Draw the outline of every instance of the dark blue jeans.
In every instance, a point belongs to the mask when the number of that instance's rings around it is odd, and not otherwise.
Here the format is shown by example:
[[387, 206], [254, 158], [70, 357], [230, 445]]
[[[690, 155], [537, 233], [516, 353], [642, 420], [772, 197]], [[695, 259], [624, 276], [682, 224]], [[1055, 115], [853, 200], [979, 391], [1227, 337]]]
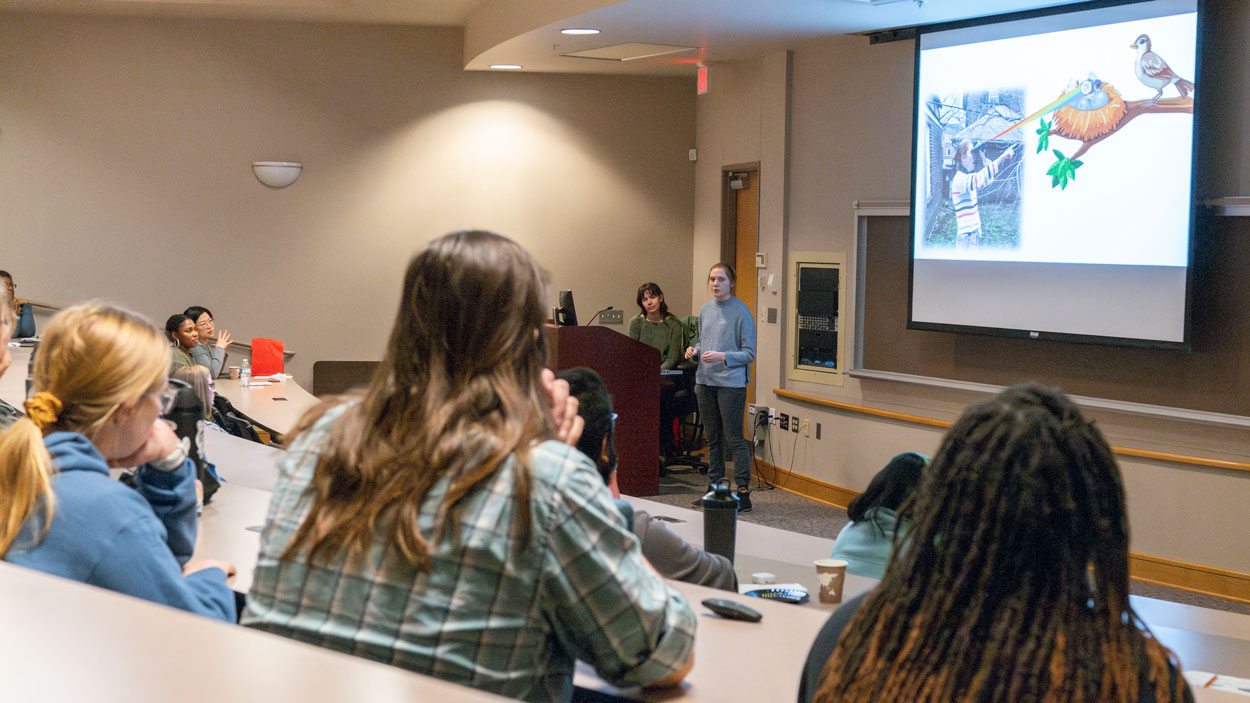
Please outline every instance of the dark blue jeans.
[[709, 449], [708, 458], [708, 478], [710, 483], [723, 479], [725, 475], [725, 456], [731, 452], [734, 465], [734, 480], [738, 488], [748, 488], [751, 474], [751, 454], [748, 442], [743, 433], [743, 419], [746, 401], [746, 388], [733, 388], [698, 384], [695, 388], [700, 415]]

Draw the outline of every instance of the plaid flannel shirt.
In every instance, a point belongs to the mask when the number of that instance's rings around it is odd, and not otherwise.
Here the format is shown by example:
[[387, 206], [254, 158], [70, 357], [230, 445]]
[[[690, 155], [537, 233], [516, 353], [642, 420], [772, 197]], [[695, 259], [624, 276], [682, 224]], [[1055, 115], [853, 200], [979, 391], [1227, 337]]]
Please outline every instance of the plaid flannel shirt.
[[323, 566], [312, 566], [305, 558], [283, 559], [281, 554], [307, 516], [312, 502], [309, 488], [321, 447], [344, 408], [332, 410], [300, 437], [280, 462], [280, 477], [269, 510], [243, 624], [249, 626], [515, 698], [534, 701], [569, 700], [574, 660], [587, 660], [606, 681], [623, 687], [657, 681], [682, 667], [692, 650], [696, 620], [687, 602], [644, 565], [639, 546], [590, 460], [575, 450], [551, 440], [531, 449], [531, 537], [522, 547], [513, 528], [515, 459], [511, 459], [461, 503], [456, 538], [447, 525], [435, 526], [434, 515], [448, 485], [445, 478], [432, 489], [421, 507], [418, 526], [432, 543], [433, 569], [424, 573], [408, 566], [394, 545], [376, 539], [366, 560], [349, 569], [342, 554]]

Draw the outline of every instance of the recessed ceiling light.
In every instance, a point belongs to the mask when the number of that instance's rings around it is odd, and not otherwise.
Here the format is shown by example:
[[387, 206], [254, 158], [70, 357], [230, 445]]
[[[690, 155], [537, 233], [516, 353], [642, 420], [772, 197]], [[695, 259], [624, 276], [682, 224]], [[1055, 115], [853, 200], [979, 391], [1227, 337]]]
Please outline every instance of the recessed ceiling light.
[[489, 66], [491, 69], [504, 70], [518, 70], [523, 68], [523, 66], [518, 64], [492, 64]]
[[561, 30], [561, 34], [572, 35], [592, 35], [599, 34], [601, 30], [588, 28], [567, 28]]

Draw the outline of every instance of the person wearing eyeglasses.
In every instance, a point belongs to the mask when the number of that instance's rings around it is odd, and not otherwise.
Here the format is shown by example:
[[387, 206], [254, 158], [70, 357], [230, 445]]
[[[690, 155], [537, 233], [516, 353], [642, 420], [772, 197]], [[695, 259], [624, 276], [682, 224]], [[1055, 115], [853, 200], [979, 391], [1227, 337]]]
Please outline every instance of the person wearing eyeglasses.
[[[0, 555], [4, 561], [229, 622], [237, 620], [234, 596], [226, 581], [236, 567], [224, 561], [206, 560], [190, 563], [196, 532], [196, 495], [193, 462], [187, 458], [188, 442], [180, 441], [163, 416], [174, 398], [167, 379], [171, 352], [160, 330], [135, 313], [97, 302], [66, 308], [49, 322], [34, 366], [33, 393], [25, 402], [26, 415], [0, 435]], [[137, 467], [134, 489], [110, 478], [108, 469]]]
[[0, 287], [7, 289], [8, 303], [14, 314], [15, 324], [10, 333], [11, 338], [26, 338], [36, 336], [36, 328], [33, 316], [33, 307], [28, 300], [16, 298], [16, 285], [8, 271], [0, 270]]
[[190, 359], [196, 364], [208, 368], [212, 378], [219, 377], [228, 355], [227, 348], [232, 342], [232, 337], [226, 329], [222, 329], [219, 336], [216, 331], [212, 312], [201, 306], [190, 306], [182, 313], [193, 321], [198, 335], [198, 344], [189, 350]]

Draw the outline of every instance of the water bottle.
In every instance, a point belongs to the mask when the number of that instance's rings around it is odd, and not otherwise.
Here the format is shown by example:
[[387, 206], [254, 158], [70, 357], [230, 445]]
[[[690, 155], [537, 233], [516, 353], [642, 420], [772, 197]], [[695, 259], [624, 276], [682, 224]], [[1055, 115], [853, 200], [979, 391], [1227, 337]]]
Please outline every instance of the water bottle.
[[702, 499], [704, 535], [704, 550], [710, 553], [720, 554], [733, 562], [735, 553], [736, 523], [739, 501], [732, 491], [727, 480], [716, 482]]
[[243, 358], [242, 365], [240, 372], [240, 387], [248, 387], [251, 383], [251, 370], [249, 358]]

